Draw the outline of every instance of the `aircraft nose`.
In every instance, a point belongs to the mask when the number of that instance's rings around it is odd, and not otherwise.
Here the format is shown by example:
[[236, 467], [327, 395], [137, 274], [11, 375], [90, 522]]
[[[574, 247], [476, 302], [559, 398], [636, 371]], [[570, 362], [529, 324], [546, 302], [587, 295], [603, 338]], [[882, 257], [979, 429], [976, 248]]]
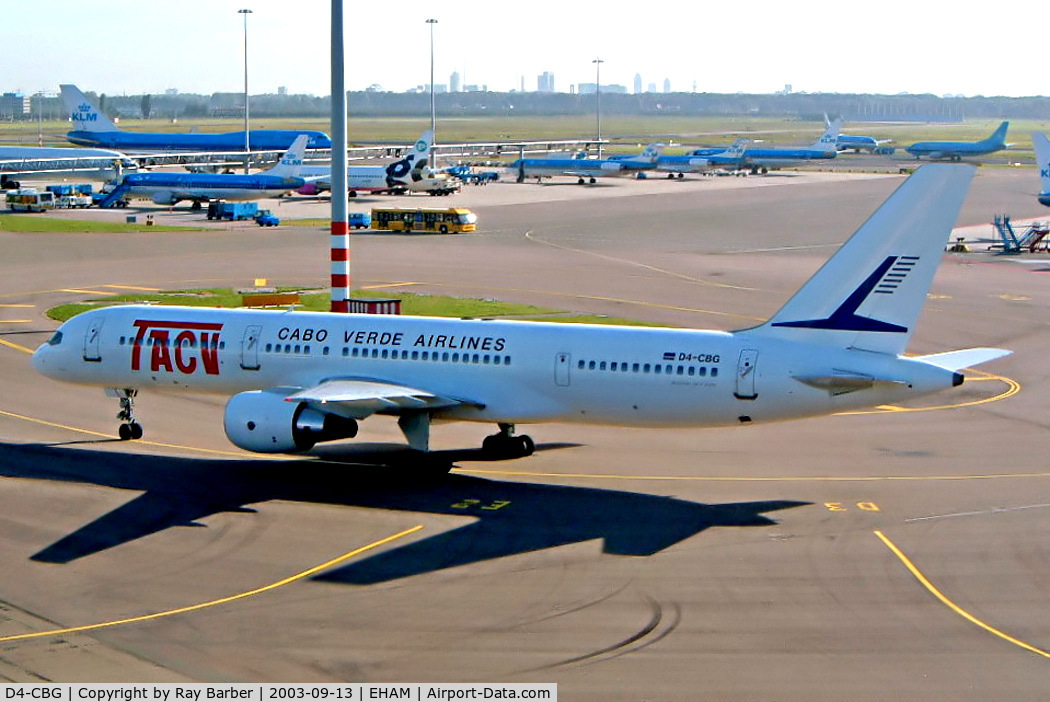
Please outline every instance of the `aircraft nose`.
[[44, 343], [33, 352], [31, 359], [32, 365], [37, 372], [46, 375], [47, 373], [47, 358], [48, 344]]

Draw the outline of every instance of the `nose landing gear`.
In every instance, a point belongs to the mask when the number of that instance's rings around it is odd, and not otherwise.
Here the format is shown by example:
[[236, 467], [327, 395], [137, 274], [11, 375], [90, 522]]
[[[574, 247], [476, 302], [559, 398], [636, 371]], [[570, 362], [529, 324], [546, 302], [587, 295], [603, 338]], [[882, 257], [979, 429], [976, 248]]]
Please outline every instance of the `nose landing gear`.
[[133, 413], [134, 398], [137, 394], [137, 389], [123, 388], [121, 389], [110, 389], [111, 393], [118, 398], [120, 405], [120, 410], [115, 417], [122, 422], [118, 430], [118, 436], [122, 441], [137, 440], [143, 437], [143, 428], [135, 419]]

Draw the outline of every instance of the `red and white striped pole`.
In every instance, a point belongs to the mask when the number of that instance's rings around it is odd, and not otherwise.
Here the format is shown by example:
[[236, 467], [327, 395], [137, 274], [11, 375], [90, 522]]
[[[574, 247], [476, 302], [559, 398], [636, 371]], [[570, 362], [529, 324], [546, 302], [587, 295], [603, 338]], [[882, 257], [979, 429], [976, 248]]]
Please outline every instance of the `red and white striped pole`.
[[331, 0], [331, 168], [331, 312], [349, 312], [350, 281], [350, 242], [348, 216], [347, 172], [348, 168], [347, 103], [344, 74], [345, 66], [343, 34], [343, 0]]

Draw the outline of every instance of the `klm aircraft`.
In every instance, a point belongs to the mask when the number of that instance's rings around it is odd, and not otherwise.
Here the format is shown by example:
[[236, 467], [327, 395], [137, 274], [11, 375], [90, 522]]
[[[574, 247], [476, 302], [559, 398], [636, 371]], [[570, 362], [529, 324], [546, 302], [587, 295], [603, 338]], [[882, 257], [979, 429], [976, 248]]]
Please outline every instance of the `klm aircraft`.
[[728, 149], [712, 148], [696, 149], [684, 155], [661, 155], [657, 160], [656, 169], [668, 172], [667, 178], [682, 178], [684, 173], [703, 172], [719, 169], [736, 170], [741, 167], [746, 147], [750, 140], [746, 139], [738, 139]]
[[639, 172], [651, 170], [655, 168], [665, 146], [663, 143], [653, 143], [648, 144], [640, 154], [610, 156], [608, 160], [620, 163], [622, 171]]
[[925, 156], [932, 160], [944, 160], [959, 161], [963, 157], [984, 155], [1005, 149], [1007, 145], [1005, 140], [1009, 122], [1005, 120], [989, 138], [976, 142], [928, 141], [915, 143], [905, 149], [909, 153], [918, 158]]
[[516, 182], [524, 182], [526, 178], [535, 177], [539, 182], [542, 178], [565, 175], [578, 177], [578, 184], [596, 183], [596, 178], [623, 175], [626, 169], [620, 161], [609, 159], [588, 159], [581, 152], [580, 157], [546, 158], [519, 158], [510, 164], [509, 168], [516, 173]]
[[308, 135], [300, 135], [284, 155], [276, 166], [267, 171], [251, 175], [167, 172], [136, 173], [125, 175], [116, 187], [108, 191], [105, 198], [98, 203], [101, 208], [112, 207], [132, 199], [151, 199], [157, 204], [172, 205], [185, 200], [193, 201], [193, 209], [199, 209], [201, 202], [216, 199], [221, 199], [234, 201], [278, 197], [303, 186], [305, 181], [299, 175]]
[[[76, 145], [119, 150], [129, 152], [156, 152], [179, 151], [210, 152], [243, 152], [246, 147], [245, 132], [213, 133], [161, 133], [129, 132], [121, 130], [92, 104], [90, 100], [74, 85], [60, 85], [61, 93], [75, 129], [67, 133], [67, 140]], [[327, 149], [332, 146], [329, 137], [321, 131], [289, 130], [250, 130], [247, 145], [250, 151], [283, 151], [289, 148], [300, 134], [308, 135], [307, 149]]]
[[752, 173], [764, 173], [772, 169], [787, 168], [804, 164], [808, 162], [835, 158], [837, 154], [837, 143], [841, 123], [839, 119], [830, 123], [820, 138], [812, 146], [801, 148], [747, 148], [744, 153], [742, 167], [749, 168]]
[[1036, 164], [1039, 171], [1041, 186], [1041, 190], [1037, 197], [1039, 203], [1050, 208], [1050, 142], [1044, 134], [1036, 132], [1032, 132], [1031, 136], [1036, 156]]

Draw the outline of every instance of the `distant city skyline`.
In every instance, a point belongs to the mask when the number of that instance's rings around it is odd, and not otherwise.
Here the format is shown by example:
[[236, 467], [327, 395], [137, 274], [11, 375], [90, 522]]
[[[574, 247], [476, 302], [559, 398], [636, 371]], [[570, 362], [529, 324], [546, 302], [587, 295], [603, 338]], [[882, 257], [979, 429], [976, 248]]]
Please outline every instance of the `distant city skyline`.
[[[346, 4], [347, 86], [355, 92], [377, 85], [397, 93], [429, 83], [429, 18], [434, 18], [435, 83], [451, 84], [455, 72], [461, 86], [485, 86], [492, 91], [538, 90], [537, 77], [549, 72], [556, 92], [594, 81], [594, 58], [601, 58], [601, 84], [626, 86], [632, 93], [639, 75], [643, 86], [715, 93], [775, 93], [790, 83], [797, 92], [1017, 96], [1048, 94], [1036, 62], [1016, 52], [976, 50], [977, 42], [984, 41], [968, 13], [945, 11], [938, 6], [888, 0], [877, 8], [811, 0], [788, 4], [761, 0], [742, 10], [731, 6], [669, 1], [623, 13], [611, 8], [603, 14], [590, 5], [534, 0], [524, 16], [511, 5], [468, 0], [438, 8], [420, 0], [406, 0], [395, 5]], [[111, 94], [161, 94], [167, 89], [206, 94], [243, 91], [243, 7], [253, 10], [247, 17], [249, 89], [253, 94], [274, 93], [282, 86], [291, 94], [329, 94], [328, 38], [329, 1], [293, 6], [270, 0], [151, 2], [113, 0], [88, 6], [73, 0], [51, 0], [45, 23], [30, 2], [5, 5], [0, 41], [8, 58], [8, 70], [0, 74], [0, 92], [54, 93], [60, 83], [75, 83], [86, 91]], [[1029, 16], [1029, 5], [1007, 0], [996, 5], [996, 16], [1008, 18]], [[652, 45], [651, 50], [637, 51], [639, 36]], [[926, 24], [938, 31], [915, 31]]]

